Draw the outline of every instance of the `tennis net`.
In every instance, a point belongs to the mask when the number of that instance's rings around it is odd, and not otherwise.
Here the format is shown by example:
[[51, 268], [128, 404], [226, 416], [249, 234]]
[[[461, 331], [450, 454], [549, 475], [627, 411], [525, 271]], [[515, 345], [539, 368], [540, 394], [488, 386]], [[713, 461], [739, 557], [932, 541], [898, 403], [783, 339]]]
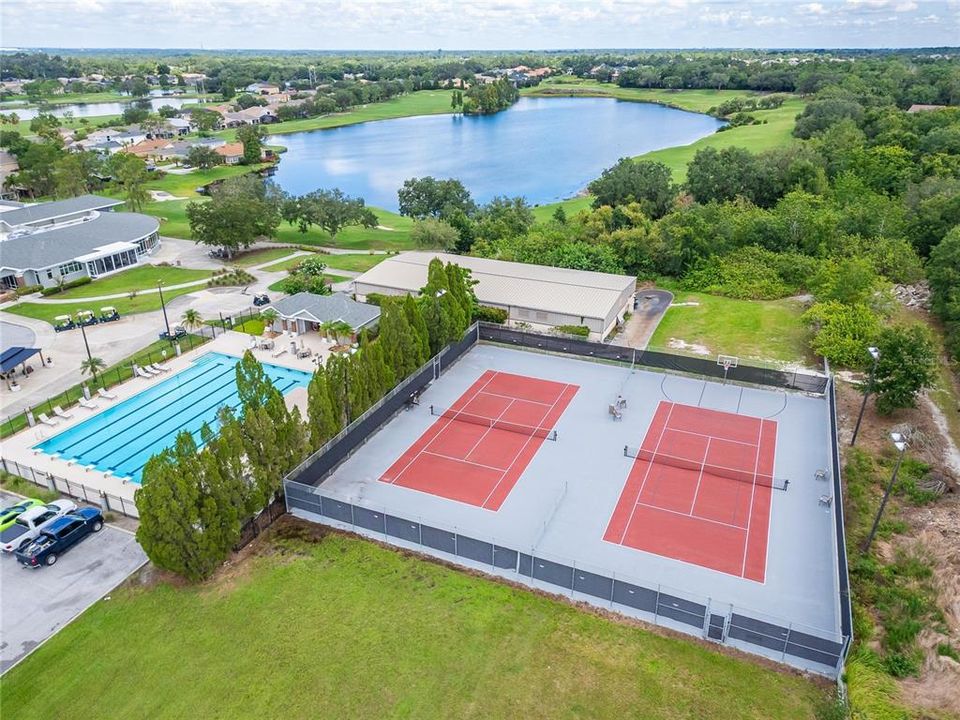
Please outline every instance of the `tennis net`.
[[631, 446], [624, 446], [624, 456], [632, 458], [637, 458], [648, 462], [680, 468], [755, 485], [772, 488], [778, 490], [788, 490], [789, 480], [776, 478], [751, 471], [727, 467], [711, 463], [707, 463]]
[[516, 433], [538, 438], [555, 441], [557, 440], [557, 431], [546, 427], [521, 424], [477, 415], [448, 408], [443, 408], [431, 405], [430, 410], [432, 415], [453, 420]]

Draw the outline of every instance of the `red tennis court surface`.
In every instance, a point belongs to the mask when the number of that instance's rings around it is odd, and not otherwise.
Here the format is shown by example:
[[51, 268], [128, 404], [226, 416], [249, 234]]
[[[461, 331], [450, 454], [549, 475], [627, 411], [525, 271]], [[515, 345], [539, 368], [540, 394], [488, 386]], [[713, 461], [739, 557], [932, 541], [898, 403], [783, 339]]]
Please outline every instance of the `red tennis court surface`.
[[488, 370], [448, 409], [444, 410], [431, 427], [385, 472], [380, 481], [421, 491], [495, 511], [499, 509], [577, 391], [579, 386]]
[[764, 582], [777, 427], [774, 421], [661, 401], [652, 421], [605, 534], [604, 540], [756, 581]]

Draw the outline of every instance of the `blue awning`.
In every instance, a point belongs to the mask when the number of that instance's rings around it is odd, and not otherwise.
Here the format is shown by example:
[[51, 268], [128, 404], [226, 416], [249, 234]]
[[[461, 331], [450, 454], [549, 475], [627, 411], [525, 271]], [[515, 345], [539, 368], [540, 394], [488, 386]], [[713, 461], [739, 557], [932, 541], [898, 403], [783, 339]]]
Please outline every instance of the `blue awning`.
[[34, 355], [41, 351], [37, 348], [11, 347], [4, 351], [0, 356], [0, 372], [6, 373], [24, 362]]

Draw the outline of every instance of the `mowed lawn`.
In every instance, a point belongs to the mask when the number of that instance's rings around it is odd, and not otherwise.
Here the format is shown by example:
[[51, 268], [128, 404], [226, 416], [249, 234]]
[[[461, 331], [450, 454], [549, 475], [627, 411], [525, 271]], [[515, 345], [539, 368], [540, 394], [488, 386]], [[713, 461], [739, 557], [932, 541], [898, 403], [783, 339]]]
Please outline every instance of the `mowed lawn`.
[[317, 543], [279, 539], [270, 552], [233, 567], [225, 578], [197, 587], [123, 588], [93, 607], [3, 677], [4, 714], [20, 719], [89, 717], [130, 718], [481, 718], [613, 718], [742, 720], [811, 718], [824, 691], [797, 675], [777, 672], [687, 640], [665, 637], [596, 616], [560, 602], [387, 550], [367, 541], [331, 534]]
[[643, 88], [623, 88], [613, 84], [565, 76], [547, 80], [540, 85], [522, 90], [521, 94], [529, 96], [553, 97], [608, 97], [629, 101], [650, 102], [667, 105], [681, 109], [704, 113], [728, 99], [760, 95], [755, 92], [739, 90], [686, 89], [681, 90]]
[[[799, 302], [789, 299], [770, 301], [737, 300], [694, 292], [675, 292], [674, 304], [666, 312], [648, 344], [650, 348], [714, 358], [719, 354], [735, 355], [742, 358], [767, 362], [806, 364], [808, 330], [799, 319], [804, 309]], [[689, 305], [675, 306], [678, 303], [696, 303]]]
[[158, 282], [162, 282], [165, 287], [209, 278], [213, 275], [210, 270], [148, 265], [142, 265], [105, 278], [96, 280], [88, 284], [68, 289], [50, 297], [56, 299], [87, 298], [156, 288]]
[[689, 145], [677, 146], [654, 151], [641, 155], [636, 159], [660, 161], [672, 169], [674, 181], [682, 183], [686, 180], [687, 166], [700, 149], [711, 147], [719, 149], [735, 146], [742, 147], [754, 153], [758, 153], [797, 142], [792, 133], [797, 115], [802, 112], [805, 103], [798, 99], [789, 99], [779, 109], [750, 111], [750, 114], [767, 124], [741, 126], [707, 136]]
[[[306, 233], [300, 233], [296, 226], [282, 221], [277, 232], [276, 240], [283, 243], [328, 246], [360, 251], [369, 249], [404, 250], [413, 248], [410, 232], [413, 222], [410, 218], [379, 208], [371, 208], [377, 216], [381, 227], [367, 228], [350, 226], [344, 229], [333, 239], [325, 232], [313, 226]], [[160, 220], [160, 233], [164, 236], [187, 239], [193, 239], [186, 213], [187, 200], [152, 202], [143, 206], [143, 212], [156, 217]]]
[[[157, 292], [139, 293], [133, 298], [127, 297], [101, 301], [91, 300], [60, 304], [56, 303], [23, 302], [3, 308], [4, 312], [40, 320], [53, 324], [54, 318], [63, 315], [75, 316], [78, 310], [91, 310], [97, 315], [100, 307], [109, 306], [115, 307], [121, 315], [126, 315], [161, 310], [160, 296]], [[168, 303], [177, 296], [204, 289], [204, 284], [190, 287], [177, 289], [165, 289], [163, 293], [164, 301]]]

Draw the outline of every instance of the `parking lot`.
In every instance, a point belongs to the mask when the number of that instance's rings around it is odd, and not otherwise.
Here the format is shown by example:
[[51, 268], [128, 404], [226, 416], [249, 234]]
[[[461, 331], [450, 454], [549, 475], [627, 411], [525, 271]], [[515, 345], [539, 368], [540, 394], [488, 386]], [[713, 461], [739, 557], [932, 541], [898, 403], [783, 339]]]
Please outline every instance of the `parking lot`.
[[[0, 557], [0, 672], [4, 672], [126, 578], [147, 559], [131, 533], [108, 526], [100, 532], [89, 536], [65, 553], [55, 565], [31, 570], [20, 565], [11, 554]], [[0, 492], [0, 501], [6, 507], [15, 497], [11, 495]]]

